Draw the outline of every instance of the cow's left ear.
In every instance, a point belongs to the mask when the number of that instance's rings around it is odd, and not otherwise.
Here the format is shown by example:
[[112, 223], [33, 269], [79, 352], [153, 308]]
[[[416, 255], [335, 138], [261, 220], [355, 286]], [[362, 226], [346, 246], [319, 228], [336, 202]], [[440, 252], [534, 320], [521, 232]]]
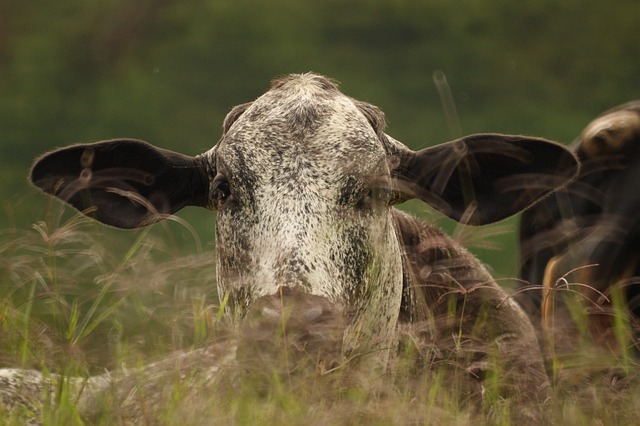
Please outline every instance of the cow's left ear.
[[137, 228], [156, 222], [188, 205], [207, 207], [209, 202], [209, 178], [205, 158], [188, 156], [155, 147], [145, 142], [136, 140], [111, 140], [96, 143], [70, 146], [46, 154], [36, 161], [31, 171], [30, 179], [33, 184], [44, 191], [66, 202], [82, 212], [105, 224], [121, 228]]
[[572, 181], [580, 171], [577, 158], [564, 146], [546, 140], [521, 136], [490, 134], [477, 134], [415, 152], [405, 149], [399, 150], [392, 164], [392, 175], [396, 180], [401, 199], [420, 198], [451, 218], [465, 224], [480, 225], [499, 221], [528, 207], [541, 198]]

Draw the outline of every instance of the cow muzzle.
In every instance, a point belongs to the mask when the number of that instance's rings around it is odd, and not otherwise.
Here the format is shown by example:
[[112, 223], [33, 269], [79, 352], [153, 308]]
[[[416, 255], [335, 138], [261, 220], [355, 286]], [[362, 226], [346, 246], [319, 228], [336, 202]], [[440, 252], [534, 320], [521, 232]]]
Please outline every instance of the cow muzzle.
[[237, 354], [238, 361], [245, 369], [255, 372], [262, 372], [269, 375], [283, 373], [288, 375], [301, 370], [323, 373], [338, 367], [342, 361], [342, 349], [345, 324], [343, 309], [325, 297], [313, 295], [292, 287], [280, 287], [276, 294], [259, 298], [253, 302], [240, 328], [240, 341]]

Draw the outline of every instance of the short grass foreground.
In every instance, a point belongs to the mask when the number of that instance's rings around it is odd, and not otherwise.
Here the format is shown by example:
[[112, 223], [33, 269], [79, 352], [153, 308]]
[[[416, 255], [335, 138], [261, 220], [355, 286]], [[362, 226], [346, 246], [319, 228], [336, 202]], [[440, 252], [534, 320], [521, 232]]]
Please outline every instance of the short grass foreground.
[[[138, 233], [113, 233], [78, 215], [63, 221], [60, 213], [51, 213], [46, 220], [28, 230], [0, 230], [0, 368], [35, 369], [36, 380], [54, 378], [52, 386], [32, 395], [25, 385], [22, 408], [8, 410], [7, 394], [0, 388], [0, 424], [23, 424], [34, 419], [48, 425], [99, 424], [157, 424], [178, 425], [227, 424], [381, 425], [392, 424], [508, 424], [513, 418], [510, 402], [500, 400], [500, 360], [484, 357], [478, 362], [473, 351], [461, 355], [465, 336], [430, 336], [428, 331], [399, 330], [400, 350], [386, 371], [360, 367], [358, 354], [300, 350], [294, 337], [285, 333], [242, 340], [225, 322], [215, 289], [214, 249], [201, 250], [195, 235], [191, 247], [179, 249], [169, 236], [172, 231], [160, 225]], [[542, 407], [531, 408], [548, 412], [548, 421], [557, 424], [636, 424], [640, 416], [640, 369], [635, 355], [623, 350], [614, 355], [572, 335], [578, 346], [573, 352], [549, 356], [548, 365], [553, 389], [551, 399]], [[98, 397], [90, 399], [77, 396], [82, 388], [103, 388]], [[334, 349], [337, 341], [329, 331], [323, 346]], [[224, 368], [233, 363], [241, 367]], [[0, 376], [0, 386], [7, 385]]]

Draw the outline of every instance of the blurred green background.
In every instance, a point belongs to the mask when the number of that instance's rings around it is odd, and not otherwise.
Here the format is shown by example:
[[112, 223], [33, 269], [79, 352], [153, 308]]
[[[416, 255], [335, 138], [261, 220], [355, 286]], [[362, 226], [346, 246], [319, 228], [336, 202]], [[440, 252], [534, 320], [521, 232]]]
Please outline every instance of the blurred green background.
[[[98, 2], [74, 0], [0, 1], [0, 230], [28, 227], [49, 213], [51, 202], [27, 185], [26, 176], [34, 157], [50, 149], [72, 143], [123, 137], [141, 138], [159, 146], [195, 155], [208, 149], [218, 140], [223, 117], [232, 106], [254, 99], [268, 87], [271, 79], [285, 73], [315, 71], [339, 80], [346, 94], [377, 105], [387, 113], [390, 134], [416, 149], [452, 138], [432, 76], [435, 71], [442, 71], [449, 82], [463, 133], [492, 132], [531, 134], [569, 143], [593, 117], [606, 109], [640, 97], [640, 3], [636, 0], [609, 2], [578, 0], [517, 2], [512, 0], [280, 0], [107, 0]], [[516, 258], [513, 219], [506, 235], [488, 240], [500, 243], [499, 251], [477, 250], [502, 277], [516, 274]], [[213, 213], [192, 209], [179, 214], [194, 227], [205, 247], [213, 246]], [[178, 225], [170, 234], [177, 245], [194, 240], [186, 227]], [[414, 202], [407, 207], [421, 215], [434, 216], [429, 210]], [[122, 232], [122, 238], [134, 238], [130, 232]], [[502, 230], [501, 226], [485, 232], [493, 233]]]

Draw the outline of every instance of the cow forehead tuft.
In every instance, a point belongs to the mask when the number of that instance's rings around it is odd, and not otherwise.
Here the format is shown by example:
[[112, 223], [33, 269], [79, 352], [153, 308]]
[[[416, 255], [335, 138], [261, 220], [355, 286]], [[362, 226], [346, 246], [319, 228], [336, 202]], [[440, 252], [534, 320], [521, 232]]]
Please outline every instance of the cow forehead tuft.
[[290, 87], [312, 86], [318, 89], [331, 92], [339, 92], [338, 86], [337, 82], [327, 78], [326, 77], [311, 73], [306, 73], [302, 74], [292, 74], [272, 80], [271, 90], [275, 90]]

